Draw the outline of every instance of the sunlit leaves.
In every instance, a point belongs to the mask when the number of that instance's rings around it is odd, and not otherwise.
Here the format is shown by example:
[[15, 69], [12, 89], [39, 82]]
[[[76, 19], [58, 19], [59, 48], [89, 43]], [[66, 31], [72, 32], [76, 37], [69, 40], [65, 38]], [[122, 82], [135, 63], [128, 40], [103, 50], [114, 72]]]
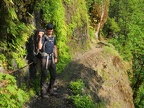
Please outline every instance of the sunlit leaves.
[[[141, 91], [143, 91], [143, 83], [142, 83], [144, 80], [144, 62], [143, 58], [144, 54], [144, 26], [143, 28], [144, 22], [143, 23], [144, 13], [143, 11], [144, 9], [144, 4], [139, 0], [128, 0], [130, 1], [118, 0], [120, 1], [113, 0], [112, 4], [110, 11], [110, 16], [117, 19], [117, 23], [118, 23], [121, 30], [119, 33], [119, 35], [113, 39], [111, 41], [119, 51], [125, 60], [131, 60], [132, 64], [133, 77], [131, 77], [131, 83], [134, 94], [134, 102], [136, 106], [140, 108], [143, 107], [144, 103], [144, 97]], [[114, 12], [116, 11], [117, 13]]]
[[14, 77], [8, 74], [4, 74], [0, 73], [0, 107], [3, 108], [21, 108], [23, 106], [24, 102], [26, 102], [28, 100], [28, 96], [23, 90], [19, 89], [16, 85], [16, 81]]
[[14, 6], [14, 2], [11, 0], [4, 0], [5, 3], [9, 14], [9, 17], [11, 17], [13, 21], [14, 19], [18, 20], [17, 17], [17, 15], [14, 7], [12, 6]]
[[[3, 20], [3, 25], [1, 25], [1, 26], [6, 29], [2, 29], [1, 31], [4, 31], [0, 33], [4, 36], [0, 36], [4, 39], [0, 42], [3, 44], [1, 44], [2, 46], [5, 42], [6, 45], [0, 47], [2, 47], [1, 50], [3, 50], [5, 52], [10, 52], [5, 54], [5, 55], [8, 62], [11, 63], [10, 61], [13, 59], [15, 59], [18, 65], [18, 67], [22, 67], [24, 65], [25, 61], [24, 62], [24, 57], [26, 54], [26, 52], [25, 45], [28, 39], [32, 34], [34, 29], [35, 29], [31, 24], [27, 24], [23, 22], [23, 20], [19, 19], [18, 15], [19, 16], [23, 17], [23, 19], [25, 19], [24, 17], [26, 17], [24, 13], [28, 13], [27, 16], [28, 14], [32, 19], [32, 15], [30, 15], [27, 11], [26, 7], [24, 7], [28, 2], [29, 4], [34, 1], [27, 1], [24, 3], [23, 1], [17, 0], [4, 0], [2, 1], [4, 5], [3, 7], [5, 11], [5, 13], [1, 12], [4, 14], [4, 19], [0, 19]], [[22, 14], [17, 12], [19, 12], [23, 12], [23, 15], [19, 15]], [[5, 62], [4, 64], [6, 64]], [[18, 4], [15, 4], [16, 3]], [[7, 48], [4, 48], [5, 47]]]
[[91, 96], [87, 96], [89, 95], [83, 93], [83, 89], [85, 86], [84, 82], [80, 79], [76, 80], [78, 81], [71, 81], [70, 84], [70, 90], [71, 88], [73, 95], [69, 98], [71, 98], [74, 104], [77, 108], [96, 108], [96, 105], [95, 105], [90, 97]]

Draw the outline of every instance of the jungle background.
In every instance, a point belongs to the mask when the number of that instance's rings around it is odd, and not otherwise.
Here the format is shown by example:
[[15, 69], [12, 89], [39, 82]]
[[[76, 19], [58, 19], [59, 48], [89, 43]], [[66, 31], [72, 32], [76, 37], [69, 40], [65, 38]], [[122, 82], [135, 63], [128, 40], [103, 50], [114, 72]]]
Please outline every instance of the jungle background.
[[[37, 103], [45, 105], [41, 108], [58, 108], [64, 107], [70, 108], [74, 107], [79, 108], [123, 108], [143, 108], [144, 104], [144, 53], [144, 27], [143, 29], [144, 21], [144, 0], [67, 0], [52, 0], [54, 1], [46, 0], [1, 0], [0, 3], [0, 74], [0, 108], [12, 108], [33, 107], [40, 106], [35, 103]], [[40, 76], [39, 61], [35, 56], [35, 52], [37, 48], [37, 29], [44, 29], [49, 21], [54, 24], [54, 34], [57, 38], [58, 58], [57, 71], [59, 75], [57, 85], [61, 86], [63, 93], [68, 92], [66, 97], [62, 96], [58, 98], [51, 97], [51, 105], [47, 106], [47, 100], [42, 104], [39, 100], [30, 104], [31, 100], [35, 99], [39, 91], [39, 74]], [[61, 103], [55, 103], [59, 101]], [[56, 106], [52, 105], [56, 104]]]

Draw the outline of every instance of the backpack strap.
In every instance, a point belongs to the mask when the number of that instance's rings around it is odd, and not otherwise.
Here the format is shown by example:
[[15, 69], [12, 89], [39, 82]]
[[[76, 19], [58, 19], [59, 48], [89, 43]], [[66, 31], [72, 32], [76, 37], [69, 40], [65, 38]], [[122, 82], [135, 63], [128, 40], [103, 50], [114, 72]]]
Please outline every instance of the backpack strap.
[[[42, 49], [44, 53], [45, 51], [45, 46], [48, 41], [52, 41], [48, 39], [50, 38], [46, 37], [48, 36], [46, 35], [43, 36], [47, 39], [46, 40], [44, 43]], [[54, 43], [54, 37], [52, 35], [52, 40]]]

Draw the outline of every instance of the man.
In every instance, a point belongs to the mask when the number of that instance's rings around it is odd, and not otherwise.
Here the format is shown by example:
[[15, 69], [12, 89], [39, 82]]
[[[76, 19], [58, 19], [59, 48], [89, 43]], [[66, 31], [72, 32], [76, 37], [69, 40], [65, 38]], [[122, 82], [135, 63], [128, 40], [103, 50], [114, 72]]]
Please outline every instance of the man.
[[[49, 95], [53, 94], [52, 89], [57, 75], [56, 72], [56, 67], [55, 63], [57, 63], [57, 53], [56, 40], [53, 36], [52, 33], [53, 35], [53, 25], [50, 23], [49, 23], [46, 28], [46, 34], [43, 33], [45, 32], [40, 32], [38, 33], [39, 37], [38, 46], [39, 53], [40, 53], [42, 57], [41, 60], [41, 82], [40, 80], [41, 86], [41, 96], [42, 98], [48, 95], [44, 95], [48, 93], [51, 94]], [[46, 82], [48, 74], [48, 69], [50, 73], [50, 81], [48, 85], [48, 88], [46, 88], [46, 84], [47, 84]]]

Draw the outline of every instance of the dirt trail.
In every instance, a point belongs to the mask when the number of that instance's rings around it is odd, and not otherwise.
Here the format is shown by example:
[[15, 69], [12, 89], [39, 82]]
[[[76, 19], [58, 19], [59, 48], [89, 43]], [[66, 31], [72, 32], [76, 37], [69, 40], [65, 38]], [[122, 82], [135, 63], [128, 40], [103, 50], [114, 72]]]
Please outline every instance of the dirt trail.
[[74, 107], [70, 99], [69, 98], [70, 94], [71, 96], [71, 92], [68, 86], [69, 86], [69, 82], [76, 78], [77, 77], [77, 73], [76, 75], [75, 70], [78, 71], [77, 68], [77, 61], [82, 58], [85, 57], [87, 57], [87, 55], [98, 52], [98, 51], [102, 51], [101, 50], [100, 48], [92, 48], [91, 50], [82, 54], [83, 53], [76, 54], [73, 59], [73, 61], [69, 64], [67, 68], [70, 66], [71, 68], [72, 66], [71, 70], [66, 70], [61, 74], [59, 74], [55, 84], [54, 87], [55, 92], [57, 92], [57, 95], [55, 96], [49, 96], [49, 98], [46, 98], [42, 99], [38, 96], [33, 97], [30, 102], [25, 105], [25, 108], [74, 108]]
[[94, 103], [101, 104], [101, 102], [103, 102], [107, 108], [134, 108], [133, 102], [132, 99], [132, 92], [130, 87], [128, 78], [123, 66], [122, 61], [119, 57], [117, 53], [113, 55], [113, 49], [104, 49], [103, 46], [109, 46], [102, 43], [99, 43], [97, 46], [93, 47], [88, 51], [81, 53], [79, 53], [75, 54], [73, 60], [72, 60], [61, 74], [59, 74], [55, 84], [54, 89], [58, 94], [57, 96], [49, 96], [49, 98], [43, 99], [37, 96], [32, 99], [26, 106], [25, 108], [75, 108], [72, 102], [69, 98], [72, 94], [71, 89], [70, 91], [69, 86], [71, 81], [76, 81], [77, 79], [81, 79], [84, 81], [85, 85], [86, 86], [84, 91], [87, 95], [88, 92], [89, 94], [94, 102]]
[[48, 96], [50, 97], [46, 98], [43, 99], [38, 96], [33, 97], [30, 102], [26, 104], [25, 108], [74, 108], [71, 102], [68, 98], [68, 97], [70, 93], [70, 91], [67, 87], [67, 85], [63, 85], [65, 84], [61, 82], [64, 82], [60, 80], [63, 78], [59, 78], [63, 76], [59, 75], [54, 86], [54, 91], [58, 94], [54, 96]]

